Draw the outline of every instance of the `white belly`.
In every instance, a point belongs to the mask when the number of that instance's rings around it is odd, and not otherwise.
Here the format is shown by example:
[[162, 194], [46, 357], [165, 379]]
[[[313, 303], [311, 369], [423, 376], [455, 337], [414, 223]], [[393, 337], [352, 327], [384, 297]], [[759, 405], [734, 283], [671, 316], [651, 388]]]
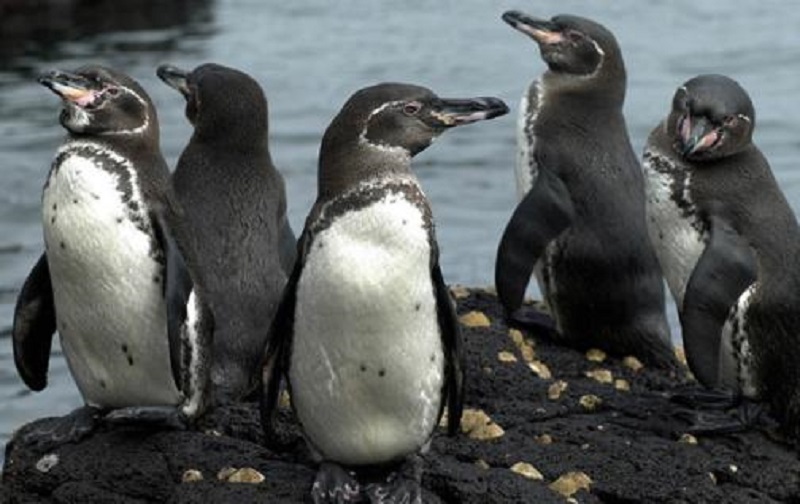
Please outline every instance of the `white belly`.
[[722, 337], [720, 346], [719, 365], [719, 384], [732, 390], [737, 391], [746, 397], [756, 399], [758, 394], [753, 374], [752, 356], [749, 343], [749, 336], [746, 331], [745, 318], [752, 298], [757, 288], [757, 284], [753, 284], [740, 295], [722, 329]]
[[307, 256], [298, 287], [290, 375], [293, 401], [306, 436], [323, 458], [347, 464], [369, 464], [393, 460], [418, 451], [427, 441], [436, 425], [443, 382], [443, 352], [429, 265], [431, 251], [421, 212], [399, 194], [391, 194], [368, 207], [340, 216], [316, 237]]
[[131, 221], [117, 190], [118, 177], [97, 167], [90, 158], [73, 155], [64, 160], [57, 171], [53, 172], [43, 195], [43, 224], [57, 316], [57, 327], [61, 337], [63, 350], [74, 378], [87, 404], [100, 407], [120, 407], [138, 405], [167, 405], [180, 403], [181, 396], [172, 377], [166, 328], [166, 309], [162, 294], [162, 267], [150, 256], [150, 238]]
[[[661, 266], [665, 278], [679, 310], [681, 310], [686, 286], [693, 270], [705, 247], [705, 236], [694, 227], [692, 218], [686, 216], [683, 209], [678, 206], [671, 193], [672, 178], [656, 170], [646, 157], [643, 164], [647, 205], [647, 218], [648, 232]], [[691, 205], [688, 189], [690, 175], [687, 173], [682, 197], [687, 204]]]
[[[535, 80], [523, 95], [520, 102], [517, 125], [517, 155], [515, 171], [515, 176], [518, 201], [522, 200], [532, 187], [538, 174], [538, 170], [534, 160], [535, 138], [533, 130], [537, 115], [543, 99], [542, 84]], [[530, 102], [529, 97], [530, 92], [537, 96], [536, 109], [529, 113]]]

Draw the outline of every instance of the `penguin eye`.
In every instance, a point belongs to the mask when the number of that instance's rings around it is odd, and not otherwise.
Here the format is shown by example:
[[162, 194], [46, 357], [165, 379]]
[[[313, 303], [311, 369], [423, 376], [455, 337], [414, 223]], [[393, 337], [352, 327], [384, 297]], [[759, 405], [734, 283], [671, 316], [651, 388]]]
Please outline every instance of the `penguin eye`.
[[584, 39], [584, 35], [582, 33], [575, 30], [567, 30], [564, 34], [570, 42], [576, 43], [581, 41]]
[[406, 103], [403, 107], [403, 113], [409, 116], [413, 116], [417, 114], [422, 108], [422, 104], [418, 102], [414, 101]]
[[116, 96], [120, 94], [120, 89], [115, 87], [110, 87], [106, 89], [106, 93], [108, 93], [111, 97]]

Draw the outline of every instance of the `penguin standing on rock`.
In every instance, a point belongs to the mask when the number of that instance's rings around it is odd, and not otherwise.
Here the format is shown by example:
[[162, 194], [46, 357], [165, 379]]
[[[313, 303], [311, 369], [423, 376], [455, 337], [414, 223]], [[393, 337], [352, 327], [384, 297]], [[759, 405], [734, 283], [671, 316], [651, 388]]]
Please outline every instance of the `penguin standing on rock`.
[[172, 179], [176, 196], [183, 209], [191, 244], [197, 257], [199, 267], [198, 274], [216, 321], [212, 375], [216, 398], [222, 402], [238, 400], [254, 390], [258, 383], [259, 368], [266, 341], [266, 331], [277, 308], [283, 288], [294, 263], [296, 241], [287, 219], [284, 180], [272, 163], [268, 145], [268, 118], [267, 101], [259, 84], [248, 75], [237, 70], [214, 64], [204, 64], [189, 72], [169, 65], [161, 65], [156, 72], [163, 81], [180, 92], [186, 100], [186, 116], [194, 127], [194, 133], [179, 160]]
[[45, 388], [53, 332], [59, 331], [63, 352], [86, 406], [61, 419], [52, 428], [33, 430], [27, 439], [47, 446], [76, 440], [91, 431], [100, 414], [113, 410], [104, 417], [112, 421], [138, 421], [177, 426], [201, 413], [206, 404], [213, 319], [204, 304], [201, 290], [193, 281], [191, 255], [185, 253], [179, 211], [169, 190], [169, 173], [159, 148], [159, 129], [155, 110], [147, 94], [130, 77], [106, 68], [88, 65], [73, 73], [56, 71], [43, 74], [38, 80], [63, 99], [60, 121], [68, 133], [53, 162], [42, 195], [44, 239], [46, 250], [24, 283], [14, 312], [13, 345], [16, 366], [25, 383], [34, 391]]
[[514, 212], [499, 245], [495, 274], [498, 297], [511, 318], [530, 318], [519, 309], [531, 274], [535, 269], [539, 285], [554, 320], [557, 337], [579, 347], [597, 347], [617, 355], [634, 355], [650, 364], [669, 369], [677, 365], [666, 320], [663, 284], [660, 268], [647, 235], [643, 181], [640, 166], [630, 144], [623, 114], [626, 74], [620, 49], [613, 35], [601, 25], [584, 18], [562, 15], [543, 21], [513, 10], [502, 15], [505, 22], [535, 40], [549, 69], [531, 86], [521, 102], [517, 178], [521, 201]]
[[650, 232], [679, 312], [687, 361], [696, 378], [706, 387], [732, 391], [735, 399], [763, 400], [794, 438], [800, 438], [800, 240], [800, 230], [795, 215], [773, 177], [768, 162], [751, 140], [756, 118], [748, 93], [735, 81], [723, 75], [699, 75], [676, 90], [668, 118], [651, 132], [644, 154]]
[[[293, 405], [310, 449], [322, 463], [311, 492], [315, 502], [357, 502], [364, 492], [372, 502], [420, 502], [421, 462], [416, 454], [427, 446], [447, 404], [449, 433], [456, 433], [462, 412], [463, 369], [460, 333], [452, 301], [441, 274], [430, 206], [410, 168], [412, 157], [429, 146], [447, 128], [504, 115], [508, 109], [498, 98], [442, 99], [423, 87], [392, 83], [364, 88], [352, 96], [325, 132], [320, 151], [317, 200], [308, 217], [298, 248], [299, 256], [271, 330], [265, 362], [262, 416], [268, 440], [274, 440], [273, 421], [282, 375], [287, 376]], [[403, 463], [403, 477], [394, 472], [385, 482], [363, 485], [348, 471]]]

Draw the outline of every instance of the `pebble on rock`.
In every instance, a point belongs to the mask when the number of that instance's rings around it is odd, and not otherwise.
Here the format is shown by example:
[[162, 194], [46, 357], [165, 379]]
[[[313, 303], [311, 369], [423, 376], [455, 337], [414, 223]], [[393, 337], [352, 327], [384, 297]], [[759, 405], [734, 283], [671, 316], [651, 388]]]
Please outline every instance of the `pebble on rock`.
[[469, 438], [479, 440], [488, 440], [498, 438], [504, 435], [504, 430], [489, 417], [484, 411], [475, 409], [464, 409], [461, 420], [461, 429]]
[[633, 356], [626, 356], [623, 360], [623, 365], [635, 372], [637, 372], [644, 368], [644, 366], [639, 359]]
[[542, 379], [552, 379], [552, 374], [549, 368], [546, 364], [539, 360], [529, 363], [530, 369], [538, 376]]
[[589, 490], [592, 483], [591, 477], [582, 472], [568, 472], [549, 485], [552, 490], [568, 498], [570, 497], [580, 490]]
[[483, 313], [479, 311], [471, 311], [459, 317], [459, 322], [464, 325], [468, 327], [489, 327], [491, 323], [488, 317]]
[[602, 403], [602, 399], [595, 395], [591, 394], [587, 394], [580, 397], [579, 402], [584, 409], [588, 411], [593, 411], [597, 409]]
[[605, 352], [599, 349], [594, 348], [590, 349], [586, 352], [586, 358], [590, 361], [599, 363], [605, 361], [607, 356]]
[[523, 462], [518, 462], [511, 466], [511, 471], [521, 475], [522, 476], [532, 480], [543, 480], [544, 478], [540, 471], [537, 470], [534, 466], [529, 463]]
[[558, 380], [549, 386], [548, 391], [548, 398], [554, 401], [559, 399], [563, 392], [567, 390], [568, 386], [567, 382], [562, 380]]
[[611, 371], [604, 369], [594, 369], [585, 373], [586, 376], [600, 383], [607, 384], [611, 384], [614, 380]]

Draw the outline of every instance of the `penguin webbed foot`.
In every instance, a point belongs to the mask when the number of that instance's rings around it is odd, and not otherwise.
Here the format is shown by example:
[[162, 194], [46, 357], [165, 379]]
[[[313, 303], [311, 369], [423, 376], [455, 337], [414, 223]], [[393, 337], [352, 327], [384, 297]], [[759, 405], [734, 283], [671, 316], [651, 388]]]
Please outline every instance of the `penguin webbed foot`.
[[169, 406], [134, 406], [132, 407], [126, 407], [113, 410], [103, 417], [103, 421], [116, 425], [151, 426], [157, 428], [164, 428], [178, 430], [186, 430], [188, 427], [188, 418], [177, 408]]
[[371, 504], [422, 504], [422, 498], [421, 480], [422, 474], [422, 459], [418, 456], [411, 456], [403, 465], [400, 471], [392, 472], [382, 483], [370, 483], [365, 488], [365, 493]]
[[14, 441], [38, 451], [50, 451], [66, 443], [76, 443], [91, 434], [97, 427], [101, 414], [101, 410], [90, 406], [83, 406], [61, 417], [43, 420], [41, 424], [23, 433]]
[[555, 321], [550, 315], [530, 305], [524, 305], [512, 312], [507, 314], [507, 318], [510, 324], [516, 326], [529, 330], [535, 334], [552, 340], [558, 334]]
[[349, 472], [337, 464], [327, 462], [323, 462], [320, 466], [316, 475], [311, 491], [312, 500], [314, 504], [333, 503], [337, 504], [354, 503], [361, 502], [361, 488], [353, 473]]
[[724, 435], [740, 433], [758, 428], [765, 429], [775, 429], [779, 425], [770, 415], [767, 408], [764, 404], [742, 397], [729, 390], [717, 389], [705, 390], [697, 389], [674, 395], [672, 401], [690, 407], [677, 413], [682, 418], [689, 423], [688, 433], [699, 435]]

